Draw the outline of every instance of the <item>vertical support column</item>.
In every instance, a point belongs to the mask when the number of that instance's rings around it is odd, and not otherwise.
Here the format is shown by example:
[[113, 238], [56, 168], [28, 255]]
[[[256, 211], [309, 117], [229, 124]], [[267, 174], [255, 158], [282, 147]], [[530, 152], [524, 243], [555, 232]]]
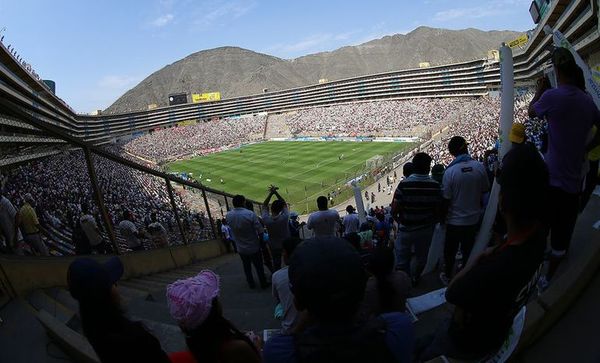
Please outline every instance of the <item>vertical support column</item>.
[[83, 147], [85, 157], [91, 184], [93, 189], [95, 200], [100, 211], [110, 240], [114, 250], [117, 255], [120, 254], [114, 233], [112, 222], [109, 217], [103, 199], [100, 189], [98, 185], [97, 177], [89, 149], [87, 147]]
[[212, 218], [205, 190], [203, 187], [201, 190], [205, 205], [211, 228], [213, 234], [213, 238], [217, 238], [217, 234], [213, 219]]
[[173, 210], [174, 214], [184, 245], [187, 245], [188, 243], [187, 237], [183, 228], [178, 212], [173, 193], [173, 189], [169, 179], [165, 179], [166, 184], [169, 197]]

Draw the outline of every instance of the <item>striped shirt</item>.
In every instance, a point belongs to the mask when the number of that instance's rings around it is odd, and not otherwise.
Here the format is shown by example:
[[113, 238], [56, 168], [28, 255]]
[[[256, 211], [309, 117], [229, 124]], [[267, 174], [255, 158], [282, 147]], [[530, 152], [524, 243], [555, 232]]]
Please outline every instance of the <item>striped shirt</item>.
[[439, 214], [443, 199], [441, 185], [428, 175], [413, 174], [399, 183], [394, 195], [394, 200], [398, 213], [398, 222], [406, 229], [414, 229], [435, 224], [439, 221]]

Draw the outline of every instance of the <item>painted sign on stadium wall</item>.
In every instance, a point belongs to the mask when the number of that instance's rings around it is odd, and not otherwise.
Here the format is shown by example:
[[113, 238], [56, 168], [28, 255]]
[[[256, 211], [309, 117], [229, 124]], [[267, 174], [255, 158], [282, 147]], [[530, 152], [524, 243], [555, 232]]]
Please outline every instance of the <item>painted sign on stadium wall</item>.
[[192, 102], [195, 103], [208, 102], [217, 101], [221, 100], [221, 96], [220, 92], [211, 92], [207, 93], [197, 94], [192, 94]]
[[513, 48], [522, 47], [526, 45], [529, 39], [527, 34], [524, 34], [506, 44], [511, 48]]

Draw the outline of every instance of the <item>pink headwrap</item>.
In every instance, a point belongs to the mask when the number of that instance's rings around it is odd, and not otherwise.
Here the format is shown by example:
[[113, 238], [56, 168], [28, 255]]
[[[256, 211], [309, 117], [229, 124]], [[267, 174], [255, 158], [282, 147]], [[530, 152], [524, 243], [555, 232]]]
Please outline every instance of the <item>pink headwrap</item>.
[[167, 300], [171, 316], [185, 329], [190, 330], [196, 328], [205, 321], [211, 311], [213, 299], [219, 295], [219, 277], [213, 272], [209, 270], [202, 270], [198, 275], [182, 280], [178, 280], [167, 286]]

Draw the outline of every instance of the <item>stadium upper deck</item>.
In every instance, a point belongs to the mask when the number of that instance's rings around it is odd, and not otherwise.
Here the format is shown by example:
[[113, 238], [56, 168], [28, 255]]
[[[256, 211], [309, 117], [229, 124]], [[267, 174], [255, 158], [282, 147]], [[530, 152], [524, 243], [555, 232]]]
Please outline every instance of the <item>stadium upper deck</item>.
[[[499, 86], [500, 78], [498, 62], [483, 59], [436, 67], [406, 70], [358, 77], [292, 89], [228, 99], [210, 103], [180, 105], [115, 115], [88, 116], [75, 114], [67, 104], [50, 92], [45, 85], [33, 77], [21, 65], [4, 47], [0, 45], [0, 104], [17, 119], [0, 118], [0, 125], [10, 128], [12, 134], [24, 137], [29, 147], [29, 154], [50, 152], [49, 145], [58, 144], [57, 140], [46, 137], [47, 143], [43, 142], [45, 133], [17, 120], [29, 118], [61, 128], [73, 136], [82, 138], [94, 144], [106, 143], [117, 137], [130, 135], [152, 129], [165, 127], [184, 121], [262, 112], [276, 112], [355, 101], [391, 98], [452, 97], [484, 95]], [[600, 49], [598, 26], [598, 4], [591, 0], [553, 0], [549, 9], [522, 50], [515, 50], [515, 78], [517, 82], [529, 80], [542, 72], [549, 57], [551, 38], [543, 33], [543, 26], [548, 25], [562, 31], [584, 58]], [[7, 151], [18, 139], [0, 138], [3, 151]], [[11, 163], [5, 158], [0, 165]], [[8, 151], [4, 155], [14, 154]]]

